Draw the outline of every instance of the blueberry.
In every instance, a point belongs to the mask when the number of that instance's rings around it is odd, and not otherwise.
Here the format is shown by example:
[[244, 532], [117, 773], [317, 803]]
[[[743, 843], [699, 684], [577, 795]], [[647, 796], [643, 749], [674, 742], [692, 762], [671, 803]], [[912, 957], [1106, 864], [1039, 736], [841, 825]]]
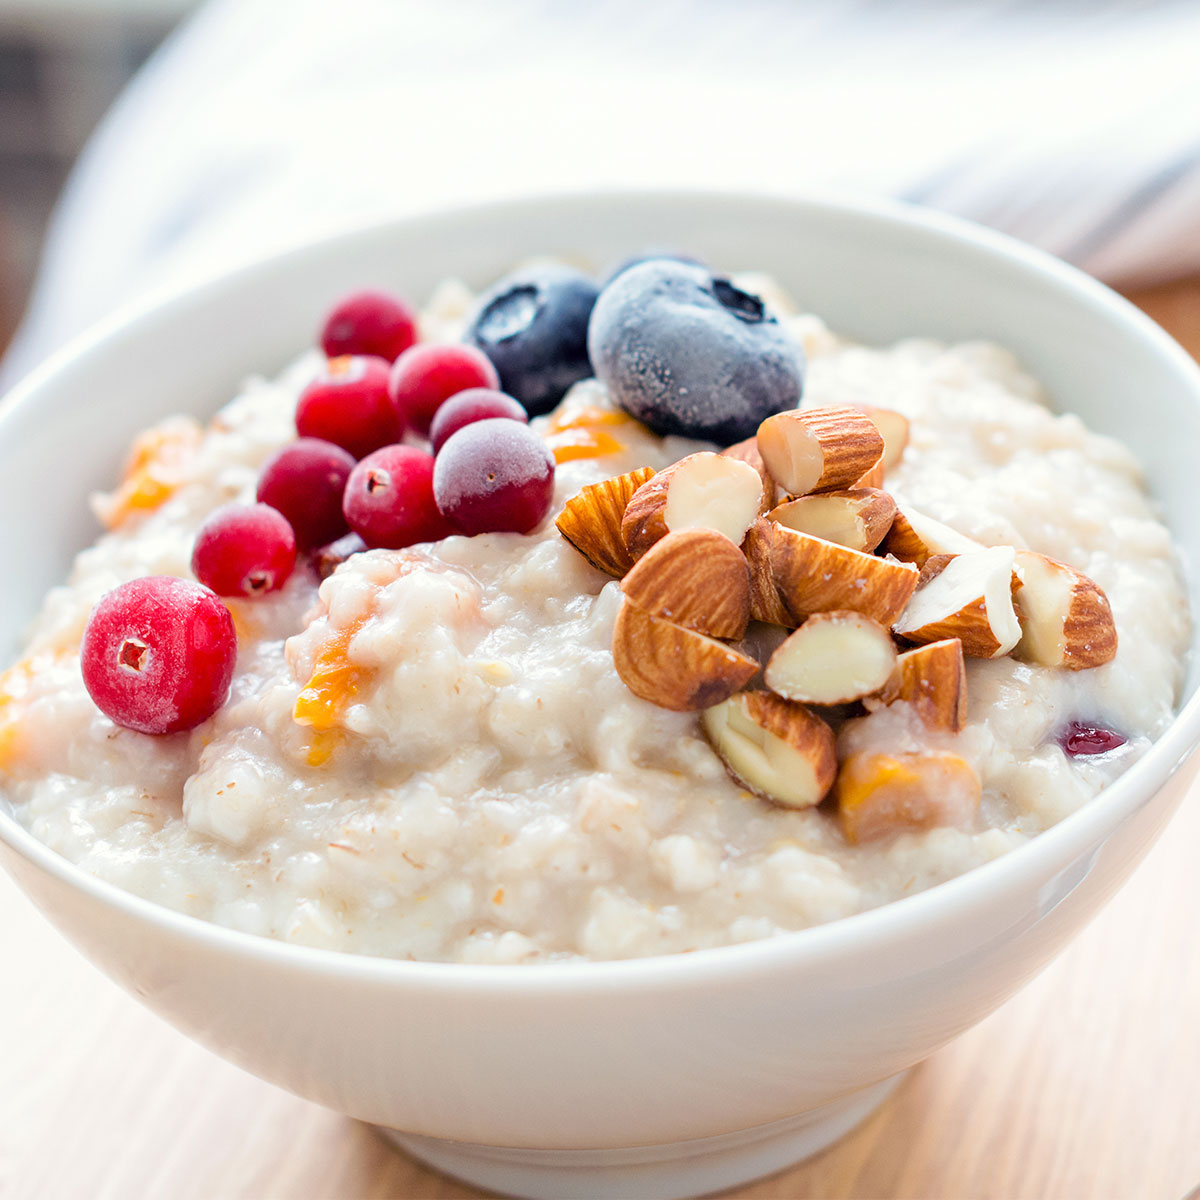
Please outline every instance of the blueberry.
[[758, 297], [737, 288], [727, 279], [713, 275], [705, 268], [667, 259], [653, 259], [622, 272], [602, 292], [593, 310], [588, 339], [591, 360], [597, 377], [607, 386], [616, 403], [660, 435], [676, 434], [728, 444], [750, 437], [768, 415], [798, 406], [803, 389], [804, 357], [802, 348], [788, 335]]
[[465, 337], [485, 353], [498, 371], [501, 389], [521, 402], [532, 416], [550, 411], [573, 384], [592, 375], [587, 349], [587, 326], [599, 289], [591, 278], [566, 266], [547, 266], [506, 276], [483, 297]]
[[660, 248], [661, 249], [647, 249], [624, 259], [611, 269], [604, 278], [603, 287], [607, 287], [618, 276], [628, 270], [645, 262], [662, 259], [698, 266], [705, 266], [702, 261], [690, 255]]

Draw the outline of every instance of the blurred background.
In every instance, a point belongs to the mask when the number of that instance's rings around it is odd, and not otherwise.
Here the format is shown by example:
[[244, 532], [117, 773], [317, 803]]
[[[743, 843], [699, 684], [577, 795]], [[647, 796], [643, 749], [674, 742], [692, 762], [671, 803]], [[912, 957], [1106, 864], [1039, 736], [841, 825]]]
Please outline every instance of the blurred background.
[[1200, 7], [1194, 0], [590, 0], [101, 0], [0, 0], [0, 348], [0, 390], [79, 330], [140, 293], [208, 274], [340, 225], [441, 205], [556, 188], [677, 185], [882, 195], [924, 203], [992, 225], [1065, 257], [1134, 296], [1187, 341], [1200, 327]]

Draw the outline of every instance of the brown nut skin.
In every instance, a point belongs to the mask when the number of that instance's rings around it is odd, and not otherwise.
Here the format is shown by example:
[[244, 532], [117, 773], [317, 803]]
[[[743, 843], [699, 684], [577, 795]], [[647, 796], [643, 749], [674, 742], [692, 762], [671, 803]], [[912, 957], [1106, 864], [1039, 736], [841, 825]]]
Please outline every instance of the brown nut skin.
[[634, 561], [621, 534], [621, 523], [630, 500], [636, 491], [654, 476], [653, 468], [646, 467], [585, 487], [567, 502], [555, 523], [560, 533], [596, 568], [620, 579], [632, 566]]
[[661, 707], [676, 711], [698, 711], [722, 702], [745, 686], [760, 668], [757, 662], [719, 641], [647, 613], [623, 600], [614, 628], [612, 648], [615, 667], [620, 678], [634, 694]]
[[711, 529], [697, 528], [670, 533], [652, 546], [633, 566], [621, 585], [627, 602], [645, 612], [710, 636], [735, 640], [744, 637], [750, 614], [749, 566], [741, 550], [722, 534]]

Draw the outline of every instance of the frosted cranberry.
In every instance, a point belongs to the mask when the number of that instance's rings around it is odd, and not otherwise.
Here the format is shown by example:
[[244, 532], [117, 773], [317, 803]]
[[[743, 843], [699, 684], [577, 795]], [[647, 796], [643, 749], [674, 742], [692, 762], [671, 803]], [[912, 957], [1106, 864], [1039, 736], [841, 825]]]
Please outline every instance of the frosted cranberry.
[[297, 431], [303, 437], [319, 438], [342, 447], [355, 457], [360, 458], [382, 446], [394, 443], [400, 436], [401, 428], [396, 410], [388, 394], [389, 364], [380, 357], [344, 356], [329, 360], [320, 374], [303, 389], [298, 400], [295, 417]]
[[298, 548], [307, 549], [329, 543], [348, 531], [342, 508], [342, 499], [346, 482], [355, 464], [353, 457], [340, 447], [318, 439], [302, 438], [280, 450], [263, 465], [257, 488], [257, 499], [279, 511], [291, 524]]
[[346, 355], [374, 355], [391, 362], [417, 341], [416, 316], [412, 308], [401, 298], [381, 290], [365, 289], [348, 294], [328, 314], [321, 335], [321, 346], [328, 357]]
[[453, 532], [434, 502], [432, 483], [434, 464], [433, 456], [413, 447], [396, 445], [382, 448], [361, 461], [354, 469], [347, 484], [344, 499], [344, 514], [352, 529], [372, 548], [398, 549], [420, 542], [437, 540]]
[[472, 388], [452, 396], [439, 407], [430, 426], [429, 436], [435, 454], [454, 432], [470, 423], [489, 418], [505, 418], [528, 424], [528, 414], [520, 402], [502, 392], [484, 388]]
[[353, 555], [370, 549], [357, 533], [351, 532], [313, 552], [312, 561], [313, 566], [322, 581], [327, 578], [344, 562]]
[[211, 590], [197, 583], [172, 577], [152, 576], [129, 581], [104, 596], [92, 612], [82, 641], [81, 662], [83, 681], [96, 706], [118, 725], [149, 734], [165, 734], [190, 729], [211, 717], [227, 698], [236, 660], [237, 642], [233, 621], [228, 610]]
[[278, 589], [291, 575], [296, 559], [295, 537], [288, 521], [279, 511], [265, 504], [229, 505], [215, 511], [203, 524], [194, 543], [191, 565], [196, 578], [219, 595], [253, 597]]
[[494, 418], [471, 423], [451, 435], [437, 455], [433, 479], [434, 494], [440, 511], [461, 531], [468, 534], [499, 531], [529, 533], [548, 513], [553, 498], [555, 467], [553, 455], [540, 437], [526, 426], [510, 419]]
[[1076, 721], [1069, 724], [1060, 732], [1058, 739], [1061, 746], [1068, 755], [1075, 757], [1103, 754], [1116, 749], [1125, 744], [1127, 740], [1124, 736], [1108, 728], [1095, 726]]
[[434, 415], [442, 402], [462, 391], [473, 388], [499, 389], [500, 381], [495, 368], [485, 354], [476, 347], [464, 344], [420, 344], [408, 349], [394, 363], [389, 384], [390, 394], [405, 425], [422, 436], [428, 436]]

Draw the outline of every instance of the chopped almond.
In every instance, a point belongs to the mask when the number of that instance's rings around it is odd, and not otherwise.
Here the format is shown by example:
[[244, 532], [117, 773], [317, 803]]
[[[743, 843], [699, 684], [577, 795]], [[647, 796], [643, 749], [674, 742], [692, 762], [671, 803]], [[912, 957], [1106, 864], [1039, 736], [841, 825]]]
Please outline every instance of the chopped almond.
[[620, 678], [638, 696], [662, 707], [676, 711], [697, 711], [719, 703], [745, 686], [758, 670], [757, 662], [719, 641], [645, 612], [623, 601], [615, 623], [612, 647], [615, 668]]
[[556, 520], [558, 530], [594, 567], [618, 578], [623, 577], [634, 563], [621, 534], [621, 523], [628, 504], [634, 493], [656, 473], [650, 467], [644, 467], [632, 472], [585, 487], [568, 501]]
[[701, 722], [712, 744], [735, 780], [752, 792], [787, 808], [807, 808], [819, 804], [832, 786], [837, 770], [834, 734], [829, 726], [803, 706], [764, 691], [742, 692], [702, 713]]
[[857, 489], [880, 489], [884, 488], [885, 478], [884, 461], [882, 457], [851, 486]]
[[758, 516], [762, 504], [763, 486], [758, 472], [746, 462], [709, 452], [700, 452], [684, 458], [661, 471], [636, 491], [628, 503], [622, 522], [622, 537], [635, 561], [667, 533], [699, 527], [713, 529], [739, 545]]
[[1022, 584], [1015, 596], [1016, 609], [1021, 628], [1021, 638], [1014, 652], [1016, 657], [1041, 665], [1080, 670], [1102, 665], [1116, 657], [1117, 634], [1110, 605], [1103, 591], [1088, 577], [1063, 563], [1030, 551], [1017, 551], [1015, 567]]
[[869, 753], [852, 754], [841, 764], [834, 790], [845, 840], [854, 845], [897, 833], [924, 830], [941, 825], [967, 825], [978, 811], [981, 795], [980, 782], [971, 765], [959, 756], [942, 750], [895, 754]]
[[873, 488], [855, 488], [803, 496], [778, 506], [769, 513], [771, 519], [784, 526], [864, 552], [873, 551], [887, 534], [896, 511], [895, 503], [886, 492]]
[[774, 507], [778, 489], [766, 466], [758, 449], [756, 437], [751, 437], [729, 447], [720, 453], [725, 457], [729, 457], [747, 463], [758, 473], [762, 484], [763, 494], [760, 504], [760, 515], [764, 514]]
[[782, 489], [793, 496], [854, 486], [882, 457], [884, 448], [883, 438], [871, 420], [858, 410], [846, 406], [782, 412], [768, 418], [758, 428], [757, 444], [768, 471]]
[[770, 690], [788, 699], [822, 705], [834, 705], [848, 703], [876, 693], [887, 683], [896, 665], [896, 651], [888, 629], [858, 612], [843, 611], [821, 613], [811, 616], [775, 650], [765, 668], [764, 681]]
[[1014, 553], [1012, 547], [995, 547], [954, 556], [935, 577], [917, 589], [902, 617], [894, 626], [896, 632], [908, 640], [921, 644], [957, 637], [961, 640], [964, 654], [972, 657], [995, 658], [1008, 653], [1016, 645], [1021, 633], [1013, 603]]
[[770, 555], [772, 573], [780, 597], [787, 611], [797, 620], [814, 613], [847, 610], [860, 612], [889, 627], [904, 610], [917, 585], [918, 571], [914, 566], [891, 559], [876, 557], [775, 524], [771, 532]]
[[899, 464], [909, 440], [910, 424], [907, 418], [900, 413], [890, 409], [865, 404], [856, 406], [873, 422], [883, 438], [884, 446], [882, 465], [883, 471], [891, 471]]
[[931, 555], [946, 554], [957, 555], [984, 548], [982, 544], [919, 512], [903, 501], [897, 501], [897, 510], [891, 527], [882, 544], [883, 551], [903, 561], [915, 563], [920, 568]]
[[750, 611], [749, 569], [743, 552], [724, 535], [708, 528], [695, 528], [667, 534], [644, 554], [627, 574], [621, 587], [627, 602], [649, 614], [713, 637], [735, 639], [744, 636]]
[[902, 653], [897, 657], [895, 670], [880, 695], [884, 703], [907, 702], [913, 706], [923, 721], [931, 728], [959, 732], [965, 723], [967, 699], [965, 664], [961, 641], [957, 637], [927, 644]]
[[742, 547], [750, 569], [750, 614], [752, 619], [789, 628], [795, 627], [799, 622], [787, 610], [779, 593], [771, 561], [771, 551], [774, 539], [775, 523], [764, 517], [759, 519], [748, 532]]

